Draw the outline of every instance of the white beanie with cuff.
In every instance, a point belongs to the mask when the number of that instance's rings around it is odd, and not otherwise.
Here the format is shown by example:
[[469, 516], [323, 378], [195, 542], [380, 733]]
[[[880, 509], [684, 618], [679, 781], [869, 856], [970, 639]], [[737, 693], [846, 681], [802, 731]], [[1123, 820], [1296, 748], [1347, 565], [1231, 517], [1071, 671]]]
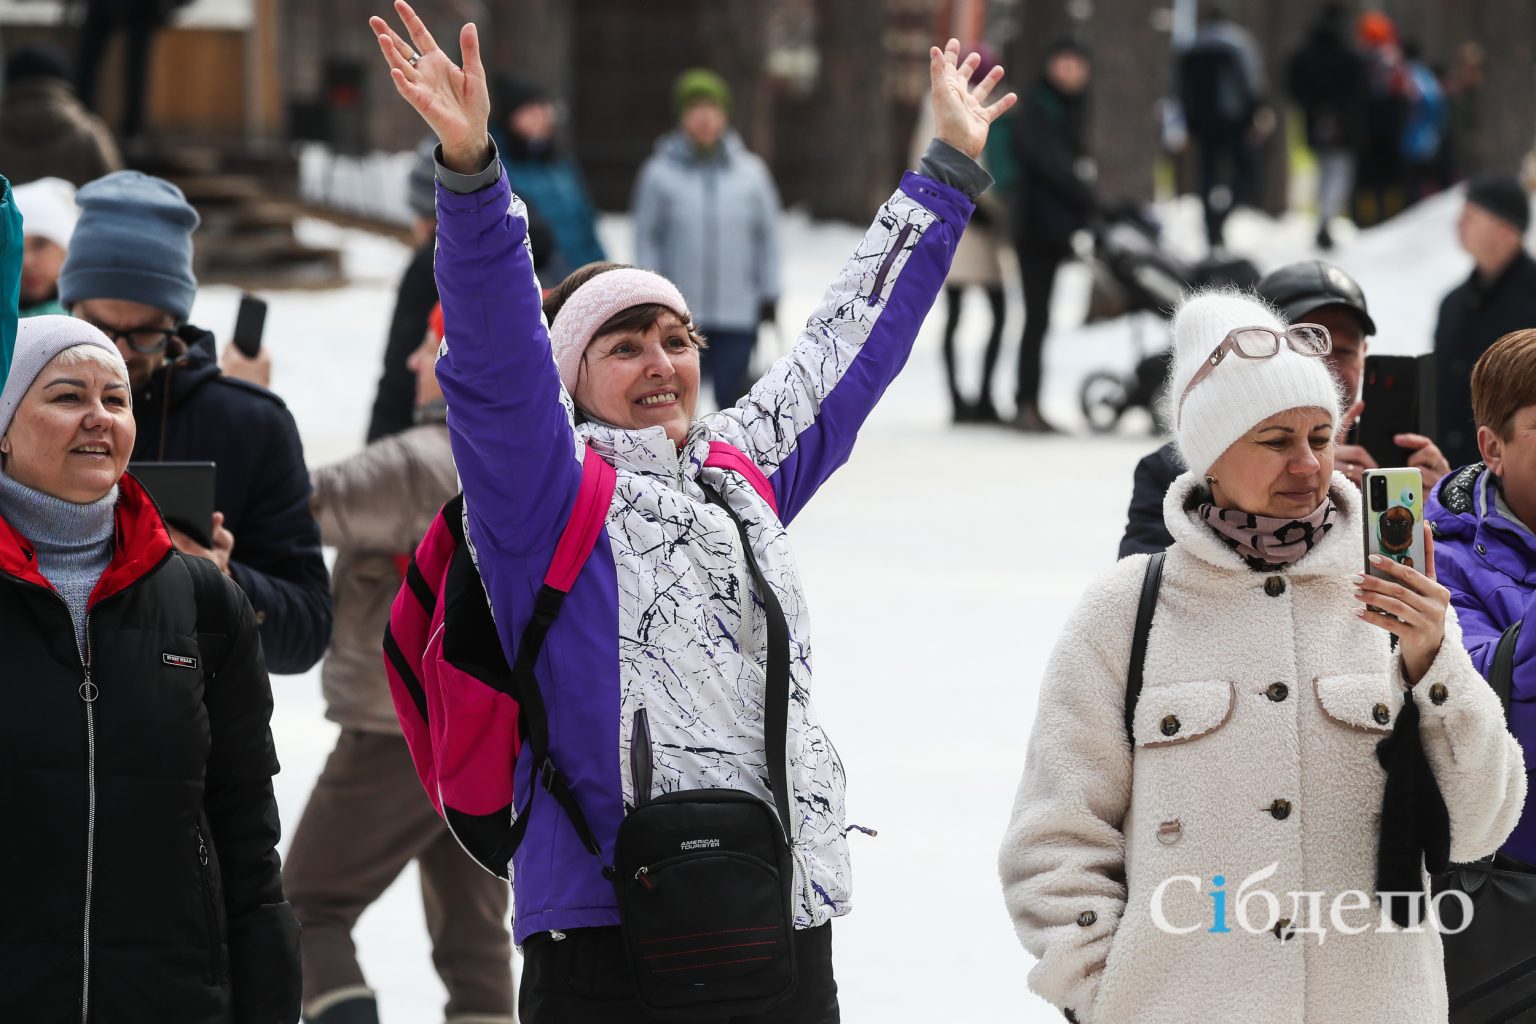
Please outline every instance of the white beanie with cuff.
[[1189, 394], [1179, 413], [1179, 399], [1192, 377], [1234, 328], [1261, 327], [1283, 332], [1287, 325], [1279, 313], [1253, 297], [1229, 291], [1199, 293], [1186, 301], [1175, 314], [1173, 364], [1170, 377], [1169, 416], [1176, 421], [1176, 444], [1187, 467], [1203, 477], [1232, 444], [1263, 420], [1292, 408], [1323, 408], [1336, 428], [1341, 417], [1341, 392], [1324, 358], [1302, 355], [1283, 342], [1277, 355], [1264, 359], [1247, 359], [1230, 352]]

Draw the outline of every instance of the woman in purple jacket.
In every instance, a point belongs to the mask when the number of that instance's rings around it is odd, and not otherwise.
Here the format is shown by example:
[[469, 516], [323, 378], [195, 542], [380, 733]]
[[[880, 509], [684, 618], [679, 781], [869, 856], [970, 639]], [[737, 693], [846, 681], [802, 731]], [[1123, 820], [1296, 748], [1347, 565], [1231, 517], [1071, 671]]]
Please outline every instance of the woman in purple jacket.
[[[695, 420], [701, 343], [684, 298], [665, 278], [634, 268], [589, 265], [554, 290], [546, 327], [526, 239], [525, 206], [510, 193], [485, 130], [489, 105], [475, 28], [461, 30], [462, 70], [452, 64], [404, 0], [395, 2], [414, 48], [377, 18], [371, 20], [397, 89], [439, 136], [437, 265], [447, 338], [437, 371], [448, 403], [451, 440], [465, 495], [467, 532], [510, 664], [578, 492], [585, 458], [603, 458], [617, 473], [604, 528], [551, 627], [534, 669], [549, 721], [549, 755], [601, 849], [592, 857], [547, 787], [536, 784], [529, 745], [511, 763], [508, 750], [481, 742], [465, 754], [487, 773], [513, 771], [516, 819], [527, 828], [513, 858], [516, 942], [525, 950], [520, 1015], [527, 1022], [644, 1021], [624, 959], [615, 894], [604, 874], [624, 812], [657, 792], [729, 787], [771, 801], [764, 733], [768, 629], [734, 520], [741, 522], [754, 563], [782, 609], [788, 635], [787, 799], [798, 985], [792, 998], [766, 1014], [733, 1018], [743, 1024], [826, 1024], [838, 1020], [829, 921], [851, 909], [843, 766], [812, 708], [808, 608], [785, 528], [849, 454], [859, 428], [907, 359], [978, 195], [991, 181], [976, 164], [992, 121], [1013, 104], [1012, 94], [986, 107], [1001, 70], [968, 87], [978, 57], [960, 62], [958, 41], [930, 52], [936, 134], [919, 174], [907, 174], [835, 280], [794, 347], [732, 408]], [[723, 449], [735, 453], [729, 472], [718, 463]]]
[[[1536, 605], [1536, 435], [1536, 330], [1521, 330], [1502, 337], [1480, 357], [1472, 373], [1472, 403], [1478, 430], [1478, 446], [1485, 460], [1448, 475], [1433, 491], [1426, 512], [1434, 528], [1439, 579], [1450, 591], [1461, 624], [1463, 640], [1480, 672], [1489, 675], [1501, 636], [1513, 623], [1524, 622], [1515, 648], [1510, 726], [1524, 749], [1528, 768], [1536, 763], [1536, 626], [1528, 621]], [[1503, 849], [1517, 859], [1536, 864], [1536, 816], [1528, 789], [1525, 811]]]

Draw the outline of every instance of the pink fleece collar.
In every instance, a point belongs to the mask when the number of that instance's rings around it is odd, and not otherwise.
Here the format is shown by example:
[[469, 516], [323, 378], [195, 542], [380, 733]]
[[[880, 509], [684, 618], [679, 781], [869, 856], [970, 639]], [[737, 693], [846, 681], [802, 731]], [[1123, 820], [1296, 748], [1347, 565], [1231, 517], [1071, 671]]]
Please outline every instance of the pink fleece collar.
[[624, 268], [598, 274], [575, 291], [561, 308], [550, 328], [552, 350], [561, 380], [568, 394], [574, 395], [581, 357], [600, 327], [620, 311], [640, 305], [660, 304], [675, 312], [686, 323], [691, 319], [683, 296], [670, 281], [653, 272], [637, 268]]

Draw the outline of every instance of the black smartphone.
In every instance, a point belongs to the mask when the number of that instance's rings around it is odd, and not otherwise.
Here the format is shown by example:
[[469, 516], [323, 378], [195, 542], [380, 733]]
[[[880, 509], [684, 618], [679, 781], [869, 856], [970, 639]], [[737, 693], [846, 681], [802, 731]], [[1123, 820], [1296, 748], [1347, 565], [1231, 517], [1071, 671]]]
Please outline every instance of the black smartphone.
[[1413, 433], [1435, 438], [1434, 354], [1427, 353], [1417, 356], [1367, 356], [1361, 390], [1364, 410], [1359, 419], [1358, 441], [1381, 466], [1404, 466], [1414, 451], [1397, 445], [1393, 439], [1398, 434]]
[[267, 310], [267, 302], [249, 293], [243, 293], [240, 301], [232, 340], [238, 350], [248, 359], [255, 359], [261, 348]]
[[148, 492], [168, 524], [177, 528], [204, 547], [211, 548], [215, 494], [214, 490], [216, 466], [214, 462], [151, 462], [130, 462], [128, 470]]

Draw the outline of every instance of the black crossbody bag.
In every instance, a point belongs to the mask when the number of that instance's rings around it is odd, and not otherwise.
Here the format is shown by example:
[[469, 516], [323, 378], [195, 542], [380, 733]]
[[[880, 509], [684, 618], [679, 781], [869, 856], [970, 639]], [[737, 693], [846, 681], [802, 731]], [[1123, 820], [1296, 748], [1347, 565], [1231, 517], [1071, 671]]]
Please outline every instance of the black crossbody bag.
[[[1463, 929], [1454, 934], [1442, 934], [1451, 1024], [1490, 1024], [1508, 1020], [1521, 1011], [1536, 1006], [1536, 867], [1498, 852], [1473, 863], [1453, 865], [1449, 871], [1431, 877], [1434, 893], [1456, 890], [1466, 894], [1472, 905], [1471, 921], [1462, 921], [1460, 900], [1443, 900], [1438, 903], [1444, 929]], [[1522, 624], [1515, 622], [1499, 639], [1488, 680], [1502, 702], [1507, 724], [1511, 707], [1515, 647]]]
[[[640, 715], [630, 746], [636, 805], [619, 825], [613, 865], [608, 865], [579, 805], [549, 755], [547, 716], [533, 668], [562, 596], [541, 599], [520, 646], [512, 675], [539, 782], [563, 809], [587, 849], [598, 858], [616, 890], [624, 939], [638, 1000], [649, 1016], [664, 1020], [703, 1021], [762, 1013], [792, 995], [796, 982], [793, 930], [793, 884], [788, 773], [789, 632], [782, 608], [759, 567], [742, 521], [717, 493], [705, 489], [710, 501], [728, 513], [738, 531], [748, 569], [767, 622], [764, 741], [773, 805], [739, 789], [692, 789], [651, 796], [651, 742]], [[526, 826], [526, 810], [514, 828], [519, 837]]]

